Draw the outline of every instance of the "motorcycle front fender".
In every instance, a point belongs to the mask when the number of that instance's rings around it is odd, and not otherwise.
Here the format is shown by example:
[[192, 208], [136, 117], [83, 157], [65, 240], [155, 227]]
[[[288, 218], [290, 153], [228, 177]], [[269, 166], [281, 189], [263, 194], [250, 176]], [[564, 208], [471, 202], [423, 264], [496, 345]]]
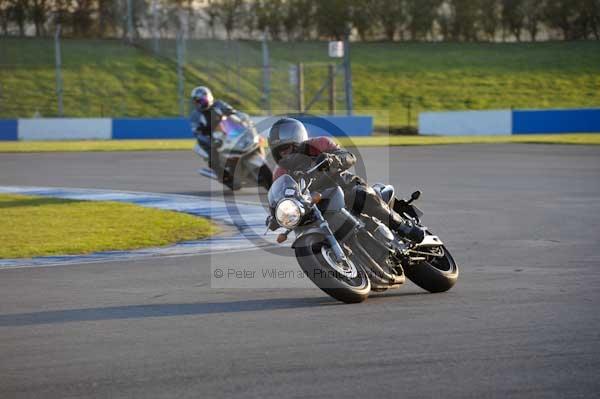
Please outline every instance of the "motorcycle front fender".
[[322, 240], [327, 241], [326, 234], [320, 227], [316, 226], [311, 226], [307, 228], [301, 228], [296, 230], [296, 237], [291, 247], [295, 249], [295, 248], [302, 247], [302, 242], [310, 235], [316, 235], [321, 236]]

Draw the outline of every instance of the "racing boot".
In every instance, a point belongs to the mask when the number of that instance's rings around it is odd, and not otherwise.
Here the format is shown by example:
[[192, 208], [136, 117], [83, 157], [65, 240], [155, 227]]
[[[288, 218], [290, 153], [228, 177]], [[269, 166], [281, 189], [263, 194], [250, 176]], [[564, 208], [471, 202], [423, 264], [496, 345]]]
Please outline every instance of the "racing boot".
[[364, 185], [357, 185], [352, 189], [347, 198], [348, 206], [357, 214], [364, 212], [379, 219], [391, 229], [396, 232], [401, 236], [406, 238], [416, 243], [421, 243], [425, 237], [425, 230], [409, 221], [404, 220], [400, 215], [389, 207], [375, 192], [371, 187]]
[[417, 244], [421, 243], [425, 238], [426, 233], [424, 229], [416, 225], [409, 221], [402, 219], [395, 211], [391, 210], [390, 211], [389, 227], [403, 237], [407, 238]]

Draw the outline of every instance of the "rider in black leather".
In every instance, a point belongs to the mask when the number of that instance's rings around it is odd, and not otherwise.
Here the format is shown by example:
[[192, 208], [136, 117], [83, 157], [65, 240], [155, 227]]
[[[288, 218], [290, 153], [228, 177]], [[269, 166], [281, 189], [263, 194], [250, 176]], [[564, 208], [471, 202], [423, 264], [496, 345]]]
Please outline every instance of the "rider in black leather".
[[274, 158], [278, 165], [274, 172], [273, 181], [285, 174], [298, 170], [305, 170], [325, 160], [320, 170], [325, 171], [334, 170], [340, 173], [333, 174], [321, 174], [313, 187], [318, 190], [328, 186], [339, 185], [345, 193], [346, 207], [356, 214], [365, 213], [378, 219], [403, 236], [417, 243], [424, 241], [425, 233], [423, 229], [406, 221], [387, 204], [364, 179], [347, 171], [357, 162], [354, 154], [339, 147], [334, 141], [327, 137], [320, 137], [309, 139], [306, 129], [300, 121], [290, 118], [285, 118], [276, 122], [271, 129], [269, 135], [269, 145]]
[[193, 89], [191, 95], [192, 104], [193, 108], [190, 117], [191, 128], [199, 144], [209, 155], [209, 167], [216, 171], [220, 168], [216, 163], [217, 157], [212, 145], [212, 134], [214, 130], [222, 120], [223, 116], [234, 114], [236, 110], [228, 104], [219, 100], [214, 100], [213, 94], [208, 87], [200, 86]]

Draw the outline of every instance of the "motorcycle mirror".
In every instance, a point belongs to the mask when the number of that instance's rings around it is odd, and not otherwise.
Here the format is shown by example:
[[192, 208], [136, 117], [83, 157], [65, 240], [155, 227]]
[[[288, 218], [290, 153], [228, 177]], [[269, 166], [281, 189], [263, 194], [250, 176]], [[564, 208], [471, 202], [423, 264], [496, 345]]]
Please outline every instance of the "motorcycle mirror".
[[299, 188], [300, 186], [300, 191], [303, 192], [306, 188], [306, 182], [304, 178], [301, 178], [300, 181]]
[[414, 201], [418, 200], [421, 196], [422, 193], [418, 190], [411, 194], [411, 202]]

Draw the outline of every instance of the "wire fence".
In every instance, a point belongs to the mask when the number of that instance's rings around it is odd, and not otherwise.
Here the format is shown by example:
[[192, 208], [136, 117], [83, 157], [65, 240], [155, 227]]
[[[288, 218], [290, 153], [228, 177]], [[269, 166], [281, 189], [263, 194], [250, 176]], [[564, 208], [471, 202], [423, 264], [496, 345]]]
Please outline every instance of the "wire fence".
[[[189, 94], [194, 86], [203, 85], [211, 87], [217, 97], [248, 113], [259, 115], [287, 112], [338, 113], [346, 109], [343, 76], [340, 60], [307, 61], [300, 66], [296, 62], [272, 56], [269, 41], [225, 40], [202, 38], [189, 39], [182, 31], [177, 37], [122, 40], [96, 40], [66, 39], [61, 37], [38, 39], [6, 39], [0, 49], [0, 117], [124, 117], [183, 116], [190, 112]], [[332, 82], [332, 70], [336, 71], [334, 89], [329, 87]]]
[[[269, 50], [269, 41], [226, 40], [204, 39], [186, 39], [184, 34], [178, 39], [150, 39], [134, 41], [136, 46], [157, 57], [171, 61], [185, 70], [186, 81], [184, 85], [187, 89], [202, 84], [213, 88], [217, 96], [225, 97], [234, 105], [253, 113], [268, 114], [274, 110], [298, 112], [315, 110], [333, 112], [337, 109], [345, 109], [344, 99], [345, 95], [343, 84], [336, 85], [334, 91], [319, 90], [329, 82], [329, 63], [323, 62], [304, 63], [302, 67], [303, 77], [299, 77], [298, 64], [274, 57]], [[301, 103], [312, 105], [311, 109], [301, 109]], [[328, 95], [335, 99], [333, 107]], [[303, 99], [299, 98], [303, 93]]]

